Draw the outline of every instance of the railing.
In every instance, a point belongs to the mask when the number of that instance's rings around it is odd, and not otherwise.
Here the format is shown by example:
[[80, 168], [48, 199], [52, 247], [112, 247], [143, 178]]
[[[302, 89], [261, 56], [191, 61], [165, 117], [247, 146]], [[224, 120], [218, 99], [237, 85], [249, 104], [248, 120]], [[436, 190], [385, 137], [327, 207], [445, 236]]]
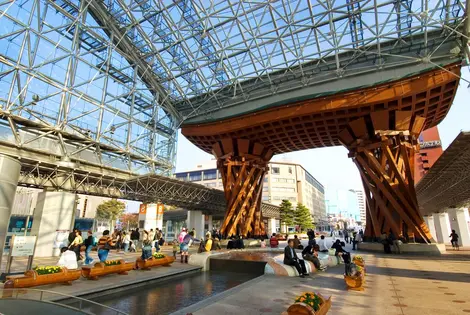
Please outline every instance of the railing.
[[[15, 299], [20, 299], [40, 301], [57, 304], [63, 306], [77, 310], [82, 311], [87, 314], [92, 314], [97, 313], [102, 314], [103, 312], [107, 314], [126, 315], [129, 314], [114, 308], [90, 300], [54, 291], [34, 289], [12, 288], [14, 289], [0, 289], [0, 299], [4, 298]], [[64, 300], [69, 303], [63, 303]]]

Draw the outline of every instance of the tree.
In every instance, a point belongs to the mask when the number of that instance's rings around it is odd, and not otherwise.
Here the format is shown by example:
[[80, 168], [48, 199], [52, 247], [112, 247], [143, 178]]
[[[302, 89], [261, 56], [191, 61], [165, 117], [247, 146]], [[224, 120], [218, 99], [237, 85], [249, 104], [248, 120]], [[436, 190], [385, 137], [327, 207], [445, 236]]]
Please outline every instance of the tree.
[[299, 203], [298, 203], [294, 213], [294, 218], [295, 224], [299, 226], [301, 231], [304, 231], [310, 228], [310, 229], [314, 228], [311, 215], [309, 209], [304, 206], [303, 204]]
[[122, 229], [124, 230], [128, 230], [133, 229], [138, 227], [138, 213], [123, 213], [119, 219], [122, 224]]
[[112, 199], [107, 201], [106, 201], [101, 204], [97, 206], [96, 216], [99, 218], [109, 220], [111, 221], [110, 227], [112, 231], [113, 230], [116, 219], [120, 217], [123, 213], [126, 207], [125, 203], [117, 200], [118, 199]]
[[290, 201], [286, 200], [282, 200], [282, 202], [280, 206], [280, 214], [281, 228], [284, 224], [286, 227], [294, 225], [294, 209]]

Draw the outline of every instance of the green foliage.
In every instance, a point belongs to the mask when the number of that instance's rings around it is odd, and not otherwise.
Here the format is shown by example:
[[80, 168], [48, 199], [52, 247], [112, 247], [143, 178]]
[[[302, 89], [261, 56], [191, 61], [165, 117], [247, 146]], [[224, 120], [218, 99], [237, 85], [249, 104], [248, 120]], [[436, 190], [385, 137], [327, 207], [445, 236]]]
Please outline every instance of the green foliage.
[[313, 308], [315, 312], [319, 310], [322, 303], [321, 299], [320, 298], [316, 293], [312, 292], [306, 292], [299, 296], [295, 299], [295, 302], [299, 303], [303, 303], [308, 305], [312, 307]]
[[104, 262], [105, 266], [109, 266], [120, 265], [121, 263], [121, 261], [119, 260], [107, 260]]
[[116, 199], [112, 199], [107, 201], [106, 201], [99, 205], [96, 212], [97, 217], [101, 219], [105, 219], [114, 221], [122, 215], [125, 209], [125, 203], [117, 200]]
[[284, 224], [287, 226], [291, 226], [294, 225], [294, 209], [290, 201], [286, 200], [282, 200], [282, 202], [280, 206], [280, 217], [281, 225]]
[[35, 270], [38, 275], [42, 275], [58, 273], [62, 271], [62, 268], [58, 266], [37, 266], [32, 269]]
[[294, 218], [295, 224], [299, 226], [302, 231], [304, 231], [308, 229], [314, 228], [311, 215], [309, 209], [304, 206], [303, 204], [299, 203], [296, 208], [294, 214]]

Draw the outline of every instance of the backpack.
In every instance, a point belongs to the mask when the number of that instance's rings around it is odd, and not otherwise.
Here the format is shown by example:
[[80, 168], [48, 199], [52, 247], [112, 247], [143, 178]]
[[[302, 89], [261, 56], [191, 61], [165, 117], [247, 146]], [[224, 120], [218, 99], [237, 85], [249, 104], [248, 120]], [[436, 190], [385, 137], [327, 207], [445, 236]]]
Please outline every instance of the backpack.
[[97, 246], [98, 242], [98, 238], [94, 236], [93, 235], [92, 242], [92, 246]]

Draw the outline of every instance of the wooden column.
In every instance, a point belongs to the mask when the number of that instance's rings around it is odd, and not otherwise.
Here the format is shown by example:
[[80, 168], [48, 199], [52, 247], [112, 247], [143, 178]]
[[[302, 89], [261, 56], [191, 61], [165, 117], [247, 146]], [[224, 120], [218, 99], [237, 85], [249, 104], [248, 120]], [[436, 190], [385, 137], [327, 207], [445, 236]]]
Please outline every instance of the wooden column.
[[224, 187], [225, 196], [227, 200], [227, 209], [223, 223], [220, 230], [223, 235], [228, 236], [239, 234], [245, 237], [249, 234], [252, 236], [258, 236], [265, 235], [265, 228], [262, 218], [261, 210], [262, 190], [265, 174], [268, 169], [267, 165], [273, 154], [271, 150], [258, 143], [244, 139], [224, 139], [213, 145], [213, 153], [217, 159], [217, 166], [222, 176]]
[[416, 239], [422, 242], [428, 242], [432, 240], [430, 232], [419, 212], [413, 177], [413, 163], [415, 151], [417, 147], [417, 138], [424, 127], [424, 118], [414, 115], [410, 112], [400, 111], [380, 111], [371, 114], [350, 122], [347, 127], [340, 134], [340, 141], [349, 149], [349, 154], [358, 168], [364, 185], [367, 207], [367, 222], [365, 235], [371, 237], [377, 237], [384, 232], [388, 234], [391, 230], [397, 237], [405, 231], [413, 232]]

